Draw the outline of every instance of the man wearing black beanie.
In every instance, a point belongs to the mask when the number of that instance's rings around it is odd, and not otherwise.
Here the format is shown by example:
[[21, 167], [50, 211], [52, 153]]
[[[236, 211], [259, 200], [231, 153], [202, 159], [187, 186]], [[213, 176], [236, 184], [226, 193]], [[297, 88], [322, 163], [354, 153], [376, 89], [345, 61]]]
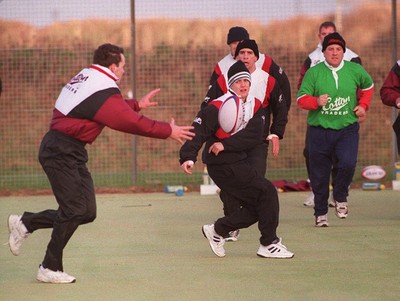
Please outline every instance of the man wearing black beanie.
[[[236, 62], [235, 55], [237, 45], [242, 41], [249, 39], [249, 34], [245, 28], [236, 26], [231, 28], [230, 29], [227, 35], [227, 43], [230, 49], [230, 53], [220, 60], [215, 66], [209, 82], [209, 90], [201, 106], [202, 107], [206, 106], [208, 102], [222, 95], [216, 88], [215, 84], [221, 74], [222, 75], [227, 76], [228, 69]], [[281, 88], [289, 111], [291, 102], [291, 89], [289, 79], [284, 71], [272, 58], [265, 54], [259, 52], [256, 65], [275, 78]]]
[[239, 43], [235, 51], [235, 59], [239, 54], [240, 50], [247, 48], [252, 50], [254, 54], [259, 60], [260, 56], [257, 43], [256, 44], [255, 40], [247, 39]]
[[239, 42], [245, 39], [249, 39], [249, 35], [246, 29], [245, 28], [236, 26], [231, 28], [230, 29], [227, 35], [227, 44], [229, 45], [235, 42]]
[[346, 51], [346, 45], [345, 41], [341, 35], [339, 33], [335, 32], [326, 36], [322, 44], [322, 52], [325, 52], [326, 48], [331, 45], [336, 44], [342, 47], [344, 54]]

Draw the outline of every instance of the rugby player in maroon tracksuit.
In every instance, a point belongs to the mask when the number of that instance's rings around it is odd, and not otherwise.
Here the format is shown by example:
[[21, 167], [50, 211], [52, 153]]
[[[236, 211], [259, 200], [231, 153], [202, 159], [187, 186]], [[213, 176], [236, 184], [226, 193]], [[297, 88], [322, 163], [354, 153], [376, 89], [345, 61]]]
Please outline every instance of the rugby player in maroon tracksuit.
[[151, 99], [159, 90], [154, 90], [148, 94], [140, 101], [123, 99], [118, 84], [124, 72], [125, 59], [123, 49], [115, 45], [109, 44], [103, 44], [94, 52], [93, 63], [90, 67], [82, 70], [65, 85], [55, 104], [49, 130], [42, 140], [39, 152], [39, 160], [49, 180], [57, 202], [59, 206], [57, 210], [51, 209], [36, 213], [26, 212], [22, 215], [9, 215], [8, 224], [10, 233], [9, 240], [10, 249], [13, 255], [19, 255], [21, 244], [28, 235], [39, 229], [48, 228], [53, 228], [51, 238], [44, 258], [37, 273], [37, 280], [49, 283], [70, 283], [75, 282], [76, 278], [64, 272], [63, 265], [63, 249], [79, 225], [92, 222], [96, 217], [96, 201], [93, 180], [87, 167], [88, 155], [84, 145], [93, 143], [104, 127], [132, 134], [161, 139], [171, 138], [183, 144], [183, 139], [190, 140], [194, 134], [190, 131], [192, 126], [177, 126], [172, 119], [170, 124], [150, 119], [138, 113], [142, 109], [156, 105]]

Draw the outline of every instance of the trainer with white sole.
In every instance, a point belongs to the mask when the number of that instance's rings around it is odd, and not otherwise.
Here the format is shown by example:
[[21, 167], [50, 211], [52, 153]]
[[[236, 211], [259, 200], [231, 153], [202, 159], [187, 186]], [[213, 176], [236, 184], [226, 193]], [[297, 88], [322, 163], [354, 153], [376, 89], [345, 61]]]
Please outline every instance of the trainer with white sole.
[[[237, 61], [228, 71], [229, 92], [217, 99], [212, 101], [198, 113], [193, 123], [196, 135], [191, 141], [186, 141], [180, 150], [180, 159], [181, 167], [185, 173], [190, 174], [197, 158], [198, 153], [205, 143], [203, 154], [203, 163], [207, 165], [209, 174], [219, 188], [223, 191], [233, 195], [240, 201], [241, 207], [229, 214], [217, 219], [214, 223], [203, 226], [202, 231], [213, 253], [219, 257], [225, 257], [224, 245], [226, 237], [233, 231], [249, 227], [257, 222], [261, 236], [259, 241], [262, 246], [257, 252], [259, 256], [270, 258], [293, 258], [293, 253], [289, 251], [281, 244], [276, 232], [279, 222], [279, 201], [277, 191], [271, 182], [264, 178], [249, 161], [247, 153], [265, 141], [267, 119], [266, 112], [261, 101], [249, 94], [251, 79], [250, 74], [243, 61]], [[232, 98], [237, 106], [238, 120], [239, 125], [237, 130], [229, 130], [221, 124], [221, 118], [233, 118], [234, 112], [225, 117], [221, 111], [227, 101], [232, 101]], [[280, 105], [286, 107], [283, 99]]]
[[257, 255], [261, 257], [268, 258], [274, 258], [283, 259], [292, 258], [295, 254], [287, 250], [286, 246], [281, 243], [281, 239], [279, 239], [267, 246], [261, 245], [260, 246], [257, 252]]
[[14, 256], [18, 256], [20, 253], [20, 249], [23, 242], [28, 236], [30, 234], [25, 226], [21, 220], [22, 216], [18, 215], [10, 215], [8, 218], [9, 240], [9, 247], [11, 252]]
[[76, 280], [76, 278], [64, 272], [58, 271], [53, 271], [43, 267], [44, 266], [40, 265], [38, 271], [37, 276], [37, 280], [41, 282], [48, 283], [59, 284], [63, 284], [74, 283]]
[[225, 257], [225, 251], [224, 247], [225, 239], [221, 236], [216, 233], [214, 229], [214, 225], [212, 224], [210, 225], [204, 225], [202, 228], [202, 232], [204, 236], [208, 239], [210, 246], [215, 255], [219, 257]]

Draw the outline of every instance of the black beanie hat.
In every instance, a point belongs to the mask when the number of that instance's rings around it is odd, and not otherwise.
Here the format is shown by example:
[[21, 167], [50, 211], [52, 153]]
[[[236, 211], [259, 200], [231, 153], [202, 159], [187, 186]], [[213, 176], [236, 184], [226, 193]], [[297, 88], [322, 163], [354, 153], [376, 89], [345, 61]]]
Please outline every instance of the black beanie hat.
[[324, 40], [322, 44], [322, 52], [324, 52], [329, 45], [330, 45], [336, 44], [342, 47], [344, 53], [346, 50], [346, 45], [345, 41], [341, 35], [339, 33], [335, 32], [325, 36]]
[[243, 62], [239, 60], [239, 61], [236, 62], [229, 68], [228, 73], [228, 85], [229, 87], [236, 81], [240, 79], [247, 79], [251, 84], [251, 76], [247, 68]]
[[227, 35], [227, 43], [228, 45], [236, 41], [241, 41], [245, 39], [249, 39], [249, 35], [246, 29], [242, 27], [231, 27]]
[[245, 48], [249, 48], [249, 49], [253, 50], [254, 54], [259, 58], [259, 52], [257, 44], [255, 41], [256, 40], [247, 39], [245, 40], [244, 40], [238, 44], [235, 53], [235, 59], [239, 53], [240, 50]]

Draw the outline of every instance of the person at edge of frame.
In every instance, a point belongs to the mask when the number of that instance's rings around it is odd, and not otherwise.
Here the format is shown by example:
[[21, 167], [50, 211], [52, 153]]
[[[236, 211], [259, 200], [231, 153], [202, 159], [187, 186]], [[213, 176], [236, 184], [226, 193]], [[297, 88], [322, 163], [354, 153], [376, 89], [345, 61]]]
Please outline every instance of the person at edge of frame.
[[[383, 104], [393, 107], [400, 110], [400, 58], [393, 66], [389, 72], [380, 90], [380, 96]], [[397, 141], [397, 151], [400, 156], [400, 112], [392, 126], [396, 135]]]

